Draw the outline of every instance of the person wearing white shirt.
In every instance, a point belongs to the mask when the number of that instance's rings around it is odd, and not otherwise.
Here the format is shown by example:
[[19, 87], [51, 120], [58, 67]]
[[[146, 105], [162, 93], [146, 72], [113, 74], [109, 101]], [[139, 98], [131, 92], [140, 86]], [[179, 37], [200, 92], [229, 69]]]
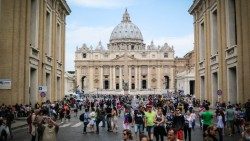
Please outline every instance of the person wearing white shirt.
[[219, 137], [219, 141], [223, 141], [223, 133], [225, 125], [225, 116], [222, 110], [218, 110], [220, 111], [218, 112], [216, 118], [217, 116], [217, 126]]
[[184, 115], [185, 120], [184, 133], [185, 141], [187, 140], [187, 136], [188, 136], [188, 140], [191, 141], [191, 131], [193, 119], [190, 112], [188, 110], [185, 116]]

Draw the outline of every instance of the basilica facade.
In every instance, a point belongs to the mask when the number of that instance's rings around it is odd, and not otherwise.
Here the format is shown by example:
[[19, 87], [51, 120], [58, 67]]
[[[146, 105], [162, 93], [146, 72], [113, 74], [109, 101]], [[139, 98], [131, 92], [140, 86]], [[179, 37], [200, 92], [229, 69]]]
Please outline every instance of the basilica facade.
[[175, 91], [175, 75], [177, 70], [185, 68], [185, 61], [177, 63], [174, 54], [174, 48], [166, 43], [161, 46], [154, 45], [153, 41], [147, 46], [143, 41], [143, 37], [140, 30], [131, 20], [127, 9], [123, 15], [121, 23], [114, 28], [111, 34], [109, 42], [105, 48], [100, 41], [96, 49], [83, 43], [82, 47], [76, 49], [75, 56], [75, 64], [77, 83], [77, 88], [86, 94], [157, 94], [161, 94]]

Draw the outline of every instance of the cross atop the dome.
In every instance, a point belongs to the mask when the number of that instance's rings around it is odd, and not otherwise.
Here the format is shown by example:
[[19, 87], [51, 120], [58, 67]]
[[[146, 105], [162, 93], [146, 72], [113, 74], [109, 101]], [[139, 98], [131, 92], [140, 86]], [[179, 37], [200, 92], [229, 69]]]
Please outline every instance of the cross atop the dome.
[[124, 14], [123, 13], [123, 18], [122, 22], [131, 22], [129, 14], [127, 10], [127, 7]]

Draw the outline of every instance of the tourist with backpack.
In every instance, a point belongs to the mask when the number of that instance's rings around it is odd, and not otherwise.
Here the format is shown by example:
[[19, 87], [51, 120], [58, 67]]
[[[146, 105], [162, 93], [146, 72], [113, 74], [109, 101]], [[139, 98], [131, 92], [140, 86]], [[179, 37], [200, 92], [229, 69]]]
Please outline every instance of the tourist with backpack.
[[87, 109], [85, 109], [85, 113], [82, 113], [79, 118], [80, 120], [81, 121], [82, 121], [84, 126], [83, 130], [83, 134], [84, 134], [88, 133], [86, 132], [87, 128], [87, 126], [89, 123], [89, 118], [90, 120], [89, 115], [89, 110]]
[[123, 128], [126, 129], [130, 129], [130, 125], [132, 122], [132, 117], [128, 109], [126, 107], [124, 115], [124, 119]]

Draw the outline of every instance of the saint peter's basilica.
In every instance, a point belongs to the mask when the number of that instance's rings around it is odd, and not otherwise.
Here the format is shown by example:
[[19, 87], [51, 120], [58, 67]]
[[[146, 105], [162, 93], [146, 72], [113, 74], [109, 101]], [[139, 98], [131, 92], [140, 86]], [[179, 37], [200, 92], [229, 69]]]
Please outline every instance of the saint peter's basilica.
[[151, 45], [146, 45], [143, 41], [143, 37], [140, 30], [131, 20], [127, 9], [123, 15], [121, 23], [114, 28], [111, 34], [109, 42], [105, 48], [100, 41], [98, 46], [94, 48], [85, 44], [76, 50], [75, 55], [75, 64], [78, 89], [83, 91], [88, 94], [161, 94], [176, 91], [176, 74], [185, 70], [190, 67], [189, 63], [189, 59], [183, 58], [177, 58], [173, 55], [175, 54], [174, 47], [166, 43], [160, 46], [155, 46], [152, 40]]

